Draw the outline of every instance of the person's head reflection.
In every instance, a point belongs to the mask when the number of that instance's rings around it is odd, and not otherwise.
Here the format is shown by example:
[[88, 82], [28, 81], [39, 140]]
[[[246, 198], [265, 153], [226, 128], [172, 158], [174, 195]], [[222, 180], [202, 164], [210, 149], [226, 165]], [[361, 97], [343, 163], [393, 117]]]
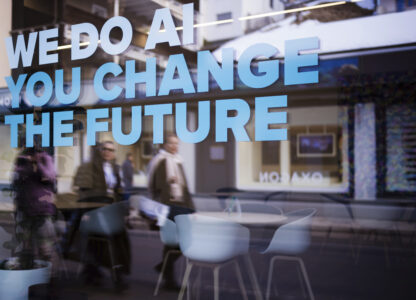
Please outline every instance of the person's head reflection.
[[178, 153], [179, 141], [177, 136], [173, 134], [168, 134], [166, 137], [165, 142], [162, 147], [163, 147], [164, 150], [172, 154], [176, 154]]
[[113, 142], [111, 141], [106, 141], [104, 142], [103, 142], [100, 148], [100, 153], [103, 160], [109, 162], [113, 161], [115, 158], [115, 147]]

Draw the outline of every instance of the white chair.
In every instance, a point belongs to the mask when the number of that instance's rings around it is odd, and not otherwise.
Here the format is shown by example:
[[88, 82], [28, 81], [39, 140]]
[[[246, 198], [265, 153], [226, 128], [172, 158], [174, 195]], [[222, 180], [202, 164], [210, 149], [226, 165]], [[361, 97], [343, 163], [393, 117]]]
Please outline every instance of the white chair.
[[239, 266], [235, 258], [241, 255], [248, 253], [249, 241], [249, 230], [239, 224], [229, 221], [212, 217], [192, 214], [180, 215], [175, 217], [175, 223], [177, 224], [180, 248], [183, 254], [187, 259], [187, 265], [180, 293], [178, 299], [182, 299], [190, 277], [191, 271], [193, 266], [208, 267], [213, 269], [214, 277], [214, 296], [215, 300], [219, 300], [219, 272], [222, 267], [231, 263], [234, 265], [243, 298], [247, 300], [247, 296]]
[[[269, 243], [273, 235], [274, 231], [276, 227], [272, 225], [270, 226], [254, 226], [250, 227], [251, 238], [250, 241], [250, 249], [255, 251], [259, 251], [264, 250]], [[253, 213], [275, 215], [283, 215], [283, 211], [279, 207], [268, 204], [262, 201], [251, 201], [249, 202], [241, 202], [240, 207], [241, 213]]]
[[[179, 247], [179, 240], [177, 232], [177, 228], [176, 223], [166, 218], [164, 226], [161, 227], [160, 232], [160, 238], [163, 244], [170, 247], [174, 248]], [[154, 295], [155, 297], [158, 293], [160, 286], [166, 267], [169, 256], [175, 253], [181, 253], [181, 251], [177, 249], [170, 249], [165, 255], [163, 260], [162, 267], [161, 271], [158, 278], [157, 284], [154, 291]]]
[[269, 245], [265, 250], [261, 252], [262, 254], [275, 253], [284, 254], [282, 255], [276, 255], [272, 257], [269, 268], [266, 295], [266, 299], [269, 299], [273, 273], [274, 265], [277, 260], [295, 261], [299, 263], [308, 291], [310, 299], [314, 300], [314, 297], [306, 270], [303, 260], [299, 257], [293, 256], [303, 252], [310, 246], [310, 234], [309, 229], [311, 221], [311, 217], [316, 213], [316, 209], [302, 209], [286, 214], [289, 220], [293, 218], [294, 220], [280, 227], [276, 230], [272, 239]]

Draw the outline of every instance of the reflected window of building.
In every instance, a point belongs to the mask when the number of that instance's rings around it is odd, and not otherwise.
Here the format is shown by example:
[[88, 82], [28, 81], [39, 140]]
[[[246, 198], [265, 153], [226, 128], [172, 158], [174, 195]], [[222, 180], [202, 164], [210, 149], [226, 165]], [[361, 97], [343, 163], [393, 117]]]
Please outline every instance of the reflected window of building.
[[[347, 192], [348, 188], [348, 124], [346, 112], [346, 108], [342, 106], [317, 106], [305, 108], [295, 107], [288, 110], [288, 141], [256, 142], [249, 143], [243, 142], [237, 143], [237, 179], [238, 187], [244, 189], [255, 188], [273, 190], [280, 189], [285, 190], [330, 191]], [[249, 134], [254, 134], [252, 120], [248, 127]]]

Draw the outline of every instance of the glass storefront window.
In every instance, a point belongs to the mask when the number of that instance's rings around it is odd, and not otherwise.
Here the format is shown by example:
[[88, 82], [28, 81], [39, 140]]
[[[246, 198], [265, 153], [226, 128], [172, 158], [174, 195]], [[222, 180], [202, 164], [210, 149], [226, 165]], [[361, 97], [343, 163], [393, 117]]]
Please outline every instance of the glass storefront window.
[[[416, 102], [416, 0], [61, 0], [1, 0], [0, 27], [0, 300], [31, 298], [42, 299], [193, 299], [416, 299], [412, 278], [416, 276]], [[34, 286], [29, 277], [42, 281]]]

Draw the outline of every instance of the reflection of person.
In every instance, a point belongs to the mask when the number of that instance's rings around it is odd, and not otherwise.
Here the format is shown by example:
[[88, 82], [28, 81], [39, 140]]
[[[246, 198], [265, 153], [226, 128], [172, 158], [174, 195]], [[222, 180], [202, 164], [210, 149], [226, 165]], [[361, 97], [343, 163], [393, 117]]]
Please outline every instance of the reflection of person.
[[130, 192], [133, 185], [134, 166], [133, 165], [133, 156], [131, 153], [127, 153], [126, 158], [122, 165], [123, 183], [125, 192]]
[[182, 208], [189, 208], [193, 209], [193, 206], [188, 188], [186, 179], [182, 163], [182, 159], [178, 154], [178, 138], [174, 135], [168, 135], [165, 142], [159, 152], [150, 162], [148, 170], [148, 185], [149, 191], [153, 199], [162, 203], [179, 209]]
[[53, 220], [56, 212], [56, 208], [54, 202], [54, 196], [56, 185], [56, 174], [52, 157], [46, 152], [32, 148], [27, 148], [17, 157], [12, 184], [15, 196], [16, 212], [16, 237], [19, 243], [17, 250], [20, 262], [22, 268], [27, 269], [33, 267], [33, 260], [36, 253], [39, 255], [40, 259], [55, 262], [57, 258], [56, 247], [56, 234]]
[[[191, 213], [194, 212], [194, 208], [191, 197], [189, 192], [181, 158], [178, 154], [178, 138], [173, 134], [166, 136], [166, 140], [159, 152], [150, 162], [148, 170], [148, 185], [149, 191], [153, 199], [169, 206], [170, 210], [168, 218], [174, 220], [175, 215]], [[176, 289], [177, 285], [174, 279], [174, 264], [180, 255], [171, 255], [167, 262], [164, 275], [165, 284], [165, 288], [170, 289]], [[163, 258], [171, 248], [165, 245], [163, 252]], [[155, 267], [156, 271], [161, 272], [162, 262]]]
[[[121, 183], [120, 168], [115, 162], [115, 151], [114, 142], [107, 141], [102, 143], [94, 154], [91, 161], [84, 164], [79, 167], [74, 178], [74, 186], [78, 187], [80, 201], [91, 202], [111, 202], [121, 200]], [[98, 255], [94, 252], [103, 250], [101, 243], [88, 242], [88, 236], [81, 236], [81, 246], [94, 251], [89, 251], [83, 273], [87, 283], [98, 283], [101, 276], [99, 269], [99, 265], [109, 266], [113, 266], [108, 256]], [[117, 246], [113, 248], [115, 250], [113, 254], [117, 265], [121, 267], [116, 269], [114, 280], [117, 288], [123, 287], [122, 278], [122, 272], [129, 272], [130, 264], [129, 240], [125, 230], [116, 235], [109, 237], [103, 237], [110, 239], [110, 242]], [[72, 231], [69, 235], [67, 245], [67, 249], [71, 244], [79, 227], [83, 211], [73, 212], [71, 219], [72, 223]], [[112, 220], [103, 220], [107, 222]]]
[[105, 199], [112, 198], [116, 201], [120, 199], [120, 191], [121, 183], [119, 166], [115, 162], [115, 150], [114, 143], [110, 141], [107, 141], [102, 143], [98, 150], [93, 157], [91, 161], [83, 164], [79, 167], [74, 178], [74, 186], [78, 187], [78, 192], [81, 200], [85, 200], [90, 199], [95, 201], [108, 201]]

